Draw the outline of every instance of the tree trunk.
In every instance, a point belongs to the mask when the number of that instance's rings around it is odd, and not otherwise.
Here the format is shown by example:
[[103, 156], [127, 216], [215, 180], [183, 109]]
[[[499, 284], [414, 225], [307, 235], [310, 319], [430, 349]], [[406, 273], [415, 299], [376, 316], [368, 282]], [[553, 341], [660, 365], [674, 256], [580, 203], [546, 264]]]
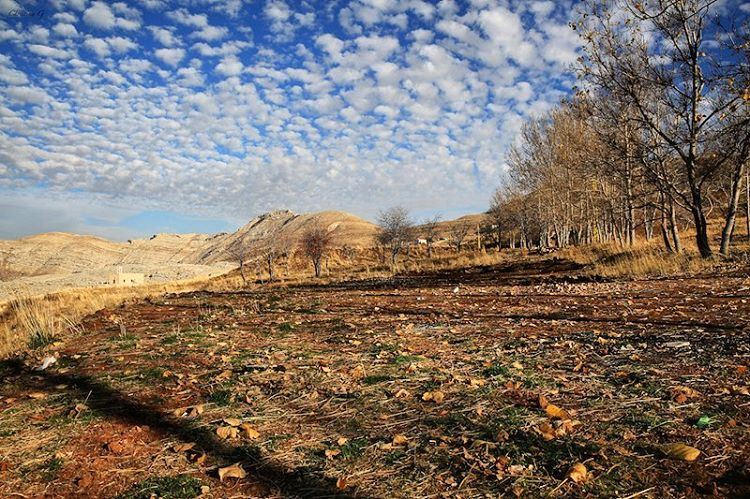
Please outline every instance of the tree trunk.
[[660, 195], [660, 222], [661, 232], [664, 244], [666, 249], [668, 253], [673, 253], [674, 250], [670, 241], [668, 230], [667, 218], [666, 213], [667, 207], [664, 199], [664, 195], [663, 191]]
[[730, 254], [730, 247], [732, 235], [735, 225], [737, 209], [739, 204], [742, 180], [745, 164], [740, 164], [735, 170], [731, 180], [729, 201], [727, 213], [722, 233], [720, 251], [721, 255], [728, 257]]
[[315, 275], [316, 278], [319, 278], [321, 274], [321, 259], [319, 258], [313, 258], [313, 262]]
[[750, 168], [746, 168], [745, 176], [746, 212], [746, 229], [748, 240], [749, 245], [750, 243]]
[[696, 234], [696, 243], [701, 257], [705, 259], [709, 258], [713, 255], [710, 245], [708, 237], [707, 222], [702, 209], [702, 203], [693, 207], [691, 211], [694, 219]]
[[269, 277], [269, 281], [273, 281], [274, 280], [273, 267], [273, 255], [269, 253], [267, 256], [267, 269]]
[[241, 277], [243, 282], [243, 286], [246, 286], [247, 284], [247, 280], [244, 267], [244, 261], [240, 261], [240, 265], [239, 266]]
[[676, 212], [674, 202], [670, 197], [669, 204], [669, 224], [671, 235], [672, 235], [673, 245], [675, 253], [682, 253], [682, 248], [681, 241], [677, 224], [676, 216]]

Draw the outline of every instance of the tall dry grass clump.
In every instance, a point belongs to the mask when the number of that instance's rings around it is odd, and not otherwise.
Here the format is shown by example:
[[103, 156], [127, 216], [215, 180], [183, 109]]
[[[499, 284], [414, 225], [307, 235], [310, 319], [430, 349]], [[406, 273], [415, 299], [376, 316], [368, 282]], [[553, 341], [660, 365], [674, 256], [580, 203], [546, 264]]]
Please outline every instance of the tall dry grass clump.
[[27, 293], [20, 293], [10, 300], [0, 305], [0, 358], [27, 348], [38, 348], [48, 345], [64, 336], [83, 332], [78, 325], [84, 317], [100, 310], [118, 306], [129, 301], [155, 297], [168, 293], [186, 292], [204, 289], [210, 286], [208, 278], [195, 279], [159, 284], [148, 284], [141, 286], [113, 286], [89, 288], [76, 288], [40, 296], [33, 296]]
[[559, 257], [566, 258], [587, 266], [590, 273], [606, 277], [629, 277], [666, 276], [680, 274], [696, 273], [714, 269], [721, 265], [721, 261], [702, 259], [696, 250], [689, 249], [679, 254], [669, 253], [655, 244], [642, 242], [632, 247], [622, 247], [615, 244], [608, 244], [574, 247], [567, 248], [557, 253]]

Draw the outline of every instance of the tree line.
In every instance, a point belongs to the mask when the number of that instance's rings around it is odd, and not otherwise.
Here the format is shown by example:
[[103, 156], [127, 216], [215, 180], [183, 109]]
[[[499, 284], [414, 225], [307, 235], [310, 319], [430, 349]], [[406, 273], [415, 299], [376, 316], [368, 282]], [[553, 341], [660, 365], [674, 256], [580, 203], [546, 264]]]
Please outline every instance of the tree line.
[[750, 188], [747, 163], [750, 156], [750, 40], [746, 18], [742, 24], [717, 0], [662, 0], [646, 2], [623, 0], [586, 0], [576, 23], [572, 24], [583, 40], [583, 50], [576, 69], [579, 84], [575, 95], [541, 116], [527, 120], [507, 156], [508, 172], [492, 199], [488, 215], [496, 245], [542, 248], [615, 241], [625, 246], [633, 245], [639, 233], [647, 239], [658, 237], [668, 252], [682, 252], [680, 229], [689, 224], [695, 230], [695, 243], [702, 258], [712, 257], [714, 251], [708, 228], [710, 218], [721, 218], [720, 254], [728, 256], [744, 189], [746, 229], [750, 238]]

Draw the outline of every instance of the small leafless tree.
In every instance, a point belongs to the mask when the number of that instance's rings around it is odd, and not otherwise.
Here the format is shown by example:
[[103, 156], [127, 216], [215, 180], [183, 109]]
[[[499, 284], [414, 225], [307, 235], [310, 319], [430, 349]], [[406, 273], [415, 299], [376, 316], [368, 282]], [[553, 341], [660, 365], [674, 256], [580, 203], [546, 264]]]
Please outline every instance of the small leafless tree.
[[432, 259], [433, 251], [433, 245], [437, 238], [437, 234], [439, 223], [441, 218], [440, 215], [436, 215], [424, 221], [422, 228], [424, 236], [427, 246], [428, 257]]
[[456, 222], [449, 230], [449, 236], [451, 243], [455, 248], [457, 252], [460, 252], [463, 242], [466, 238], [470, 231], [472, 226], [466, 222]]
[[390, 249], [392, 265], [395, 266], [398, 255], [406, 245], [410, 243], [413, 236], [414, 225], [410, 218], [407, 210], [402, 207], [394, 207], [384, 211], [379, 214], [377, 221], [380, 230], [377, 236], [377, 241], [382, 245]]
[[311, 259], [314, 267], [315, 277], [320, 277], [323, 258], [328, 252], [330, 248], [332, 240], [332, 233], [321, 227], [316, 226], [306, 231], [303, 235], [301, 242], [302, 250], [305, 255]]
[[235, 263], [237, 263], [243, 283], [243, 287], [247, 285], [247, 277], [245, 272], [245, 265], [250, 261], [250, 246], [243, 241], [237, 241], [236, 243], [228, 248], [227, 253]]

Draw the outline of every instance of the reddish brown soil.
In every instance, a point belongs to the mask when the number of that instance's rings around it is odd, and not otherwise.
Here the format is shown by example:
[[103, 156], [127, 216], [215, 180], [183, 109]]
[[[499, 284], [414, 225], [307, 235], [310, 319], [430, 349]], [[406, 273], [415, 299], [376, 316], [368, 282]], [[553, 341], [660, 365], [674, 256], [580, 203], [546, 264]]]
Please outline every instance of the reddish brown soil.
[[[742, 273], [683, 278], [601, 282], [579, 274], [575, 264], [553, 261], [330, 285], [265, 288], [248, 292], [184, 294], [100, 312], [84, 321], [85, 335], [70, 339], [59, 350], [60, 362], [42, 373], [30, 370], [45, 354], [0, 363], [0, 497], [113, 497], [153, 477], [193, 476], [204, 486], [203, 497], [376, 497], [617, 496], [648, 497], [747, 496], [750, 492], [750, 374], [750, 280]], [[666, 457], [665, 445], [683, 442], [702, 451], [693, 462]], [[215, 430], [246, 422], [259, 433], [221, 439]], [[217, 469], [239, 462], [247, 477], [218, 479]], [[580, 484], [566, 477], [574, 463], [584, 463], [589, 476]], [[544, 399], [567, 412], [560, 420], [543, 409]], [[177, 417], [174, 411], [200, 405], [203, 413]]]

